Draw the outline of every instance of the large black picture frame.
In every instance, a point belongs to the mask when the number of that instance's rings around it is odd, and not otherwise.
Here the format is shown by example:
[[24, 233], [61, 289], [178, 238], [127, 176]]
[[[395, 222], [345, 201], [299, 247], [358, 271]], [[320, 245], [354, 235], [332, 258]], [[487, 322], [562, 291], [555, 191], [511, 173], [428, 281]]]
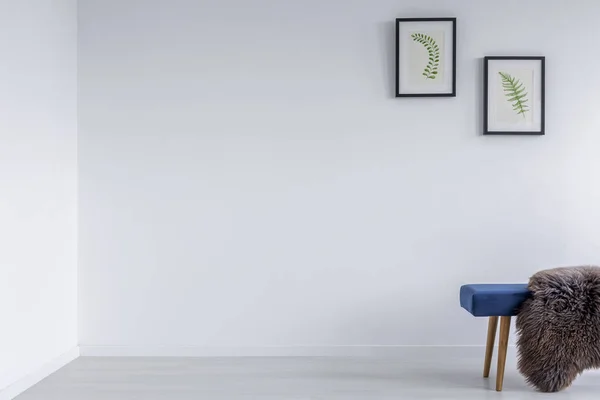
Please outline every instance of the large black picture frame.
[[[545, 56], [488, 56], [484, 57], [483, 92], [483, 135], [545, 135]], [[492, 123], [490, 113], [490, 108], [492, 92], [490, 85], [490, 76], [491, 64], [502, 61], [529, 64], [532, 62], [539, 62], [539, 85], [534, 84], [538, 78], [532, 78], [533, 87], [533, 92], [530, 97], [524, 99], [528, 103], [524, 103], [527, 108], [524, 113], [522, 108], [518, 110], [519, 106], [515, 105], [515, 100], [512, 101], [513, 108], [517, 107], [516, 113], [522, 115], [528, 113], [533, 113], [536, 127], [525, 129], [503, 129], [491, 128]], [[506, 76], [499, 75], [502, 82], [502, 89], [505, 93], [506, 101], [511, 102], [511, 99], [516, 99], [524, 93], [532, 90], [510, 74], [506, 74]], [[514, 79], [514, 83], [511, 87], [510, 78]], [[516, 97], [513, 93], [517, 93]]]
[[[396, 66], [396, 86], [395, 93], [396, 97], [456, 97], [456, 77], [457, 73], [456, 64], [457, 42], [457, 19], [454, 17], [447, 17], [443, 18], [396, 18], [396, 35], [395, 39], [396, 45], [396, 56], [395, 60]], [[402, 53], [401, 24], [417, 23], [417, 24], [430, 22], [433, 23], [451, 23], [451, 27], [452, 39], [448, 41], [452, 46], [451, 61], [446, 64], [446, 71], [450, 71], [451, 83], [449, 90], [439, 91], [441, 90], [427, 91], [406, 91], [402, 82], [401, 71], [402, 73]], [[448, 67], [451, 66], [451, 72]], [[425, 42], [424, 46], [428, 46]]]

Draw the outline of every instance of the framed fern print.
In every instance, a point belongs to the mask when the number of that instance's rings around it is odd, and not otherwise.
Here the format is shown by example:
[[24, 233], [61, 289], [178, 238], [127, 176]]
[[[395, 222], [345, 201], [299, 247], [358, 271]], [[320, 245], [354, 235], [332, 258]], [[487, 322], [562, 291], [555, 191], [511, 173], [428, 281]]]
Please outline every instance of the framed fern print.
[[545, 58], [536, 56], [515, 57], [495, 56], [496, 57], [484, 57], [484, 134], [504, 134], [545, 135]]
[[396, 97], [456, 97], [456, 18], [398, 18], [396, 22]]

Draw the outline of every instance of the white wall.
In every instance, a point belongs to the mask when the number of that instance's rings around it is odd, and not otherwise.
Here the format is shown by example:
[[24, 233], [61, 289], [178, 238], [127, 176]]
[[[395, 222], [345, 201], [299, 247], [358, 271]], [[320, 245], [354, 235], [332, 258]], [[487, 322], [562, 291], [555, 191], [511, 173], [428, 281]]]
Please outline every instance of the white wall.
[[66, 352], [77, 346], [77, 240], [76, 137], [77, 133], [76, 0], [0, 0], [0, 191], [0, 390]]
[[[600, 262], [600, 189], [598, 185], [600, 114], [597, 110], [600, 79], [593, 66], [600, 61], [596, 35], [600, 3], [592, 1], [532, 0], [487, 1], [479, 0], [314, 0], [298, 1], [264, 0], [81, 0], [79, 13], [80, 125], [80, 342], [87, 346], [231, 346], [484, 344], [486, 324], [458, 308], [458, 287], [466, 282], [523, 282], [537, 269], [559, 265]], [[487, 55], [545, 55], [547, 59], [547, 135], [543, 137], [481, 137], [481, 57]], [[458, 16], [458, 97], [447, 99], [394, 99], [394, 18], [413, 16]]]

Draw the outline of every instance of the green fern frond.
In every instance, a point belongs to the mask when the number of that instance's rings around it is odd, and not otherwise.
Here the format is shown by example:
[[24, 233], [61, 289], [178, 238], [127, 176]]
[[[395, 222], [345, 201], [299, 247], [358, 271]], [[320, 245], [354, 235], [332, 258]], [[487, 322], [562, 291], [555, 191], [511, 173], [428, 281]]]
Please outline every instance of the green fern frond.
[[439, 47], [435, 40], [431, 37], [425, 34], [421, 33], [414, 33], [410, 35], [414, 41], [423, 45], [427, 49], [428, 53], [428, 63], [424, 70], [422, 75], [426, 77], [426, 79], [436, 79], [440, 62], [440, 52]]
[[516, 113], [522, 115], [525, 119], [525, 113], [529, 111], [529, 107], [526, 103], [528, 102], [526, 88], [523, 83], [516, 78], [505, 72], [498, 72], [502, 80], [502, 85], [507, 101], [511, 103], [513, 109]]

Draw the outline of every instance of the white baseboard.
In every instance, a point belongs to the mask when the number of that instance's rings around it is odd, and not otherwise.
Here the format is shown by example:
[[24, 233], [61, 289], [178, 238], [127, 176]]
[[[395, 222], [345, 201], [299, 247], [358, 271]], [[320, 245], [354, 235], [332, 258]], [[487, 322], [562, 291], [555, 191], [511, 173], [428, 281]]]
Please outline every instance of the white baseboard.
[[95, 357], [364, 357], [400, 357], [412, 354], [425, 355], [429, 353], [436, 356], [443, 352], [462, 354], [473, 354], [479, 356], [484, 353], [484, 346], [371, 346], [367, 345], [345, 346], [275, 346], [253, 347], [214, 347], [180, 346], [85, 346], [80, 346], [80, 356]]
[[11, 400], [61, 368], [79, 357], [80, 351], [78, 347], [75, 347], [67, 352], [41, 366], [41, 367], [8, 386], [0, 392], [0, 400]]

